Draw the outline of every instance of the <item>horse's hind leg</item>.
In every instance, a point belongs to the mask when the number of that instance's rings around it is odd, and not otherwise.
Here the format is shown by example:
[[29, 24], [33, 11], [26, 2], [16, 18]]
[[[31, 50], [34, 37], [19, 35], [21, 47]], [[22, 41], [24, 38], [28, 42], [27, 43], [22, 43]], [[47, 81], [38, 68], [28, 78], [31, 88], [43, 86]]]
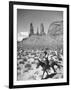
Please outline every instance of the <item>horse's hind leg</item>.
[[56, 63], [55, 65], [60, 69], [62, 67]]
[[52, 65], [52, 70], [53, 68], [54, 73], [56, 73], [56, 71], [54, 67], [54, 65]]

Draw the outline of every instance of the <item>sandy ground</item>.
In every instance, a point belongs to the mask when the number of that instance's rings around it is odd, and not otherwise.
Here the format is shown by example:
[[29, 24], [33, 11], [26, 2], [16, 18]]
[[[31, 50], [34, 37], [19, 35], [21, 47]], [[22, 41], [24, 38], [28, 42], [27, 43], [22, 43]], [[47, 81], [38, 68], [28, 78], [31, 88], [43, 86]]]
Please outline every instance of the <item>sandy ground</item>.
[[[37, 50], [36, 51], [32, 50], [28, 50], [24, 51], [26, 50], [22, 51], [24, 50], [19, 50], [18, 52], [17, 59], [18, 57], [17, 62], [17, 80], [41, 80], [42, 79], [42, 75], [43, 77], [43, 79], [51, 79], [49, 78], [56, 79], [63, 78], [63, 64], [63, 60], [60, 61], [60, 66], [61, 64], [62, 66], [60, 69], [55, 65], [54, 67], [56, 71], [56, 74], [54, 71], [52, 67], [51, 66], [49, 70], [48, 71], [48, 75], [46, 71], [44, 74], [44, 76], [43, 76], [43, 71], [44, 73], [43, 68], [40, 64], [38, 68], [37, 69], [38, 62], [39, 64], [38, 58], [40, 60], [44, 60], [43, 56], [44, 58], [44, 54], [43, 51]], [[50, 60], [51, 60], [51, 56], [52, 54], [51, 53], [48, 55]], [[50, 50], [48, 51], [47, 52], [47, 53], [52, 52], [54, 51]], [[59, 61], [58, 57], [56, 56], [57, 57], [56, 60], [58, 60]], [[55, 59], [55, 55], [54, 57], [53, 55], [53, 59]], [[55, 51], [54, 52], [55, 54]]]

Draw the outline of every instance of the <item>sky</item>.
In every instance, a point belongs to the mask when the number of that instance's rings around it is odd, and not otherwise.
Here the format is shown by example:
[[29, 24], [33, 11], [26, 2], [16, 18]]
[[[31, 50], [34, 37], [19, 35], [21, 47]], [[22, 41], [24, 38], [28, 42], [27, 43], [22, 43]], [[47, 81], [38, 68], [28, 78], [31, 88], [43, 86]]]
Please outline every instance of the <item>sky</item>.
[[37, 30], [37, 26], [40, 33], [40, 24], [43, 23], [44, 25], [44, 30], [47, 34], [49, 26], [52, 22], [57, 21], [62, 21], [63, 19], [63, 12], [61, 11], [52, 11], [48, 10], [50, 11], [46, 10], [35, 10], [21, 9], [17, 9], [17, 31], [18, 33], [23, 32], [29, 32], [30, 28], [30, 23], [33, 23], [34, 29], [35, 34]]

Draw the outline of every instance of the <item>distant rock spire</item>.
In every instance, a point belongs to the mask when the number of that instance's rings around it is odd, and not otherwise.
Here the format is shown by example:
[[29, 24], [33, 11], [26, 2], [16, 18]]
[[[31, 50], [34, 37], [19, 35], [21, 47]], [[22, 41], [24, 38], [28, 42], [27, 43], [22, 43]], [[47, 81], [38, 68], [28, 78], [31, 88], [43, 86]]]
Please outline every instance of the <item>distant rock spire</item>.
[[30, 23], [30, 31], [29, 35], [34, 35], [34, 28], [32, 23]]
[[35, 34], [39, 35], [38, 26], [37, 29], [37, 33]]
[[42, 24], [41, 22], [40, 29], [40, 35], [45, 35], [44, 28], [43, 22]]

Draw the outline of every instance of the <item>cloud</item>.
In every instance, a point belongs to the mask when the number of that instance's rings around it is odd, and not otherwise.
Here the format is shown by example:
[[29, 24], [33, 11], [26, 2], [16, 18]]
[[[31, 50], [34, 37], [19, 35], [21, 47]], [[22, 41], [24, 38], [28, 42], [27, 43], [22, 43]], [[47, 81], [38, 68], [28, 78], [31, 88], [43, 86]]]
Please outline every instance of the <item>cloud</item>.
[[29, 33], [27, 32], [19, 32], [17, 38], [18, 41], [22, 41], [21, 40], [28, 37], [29, 35]]

